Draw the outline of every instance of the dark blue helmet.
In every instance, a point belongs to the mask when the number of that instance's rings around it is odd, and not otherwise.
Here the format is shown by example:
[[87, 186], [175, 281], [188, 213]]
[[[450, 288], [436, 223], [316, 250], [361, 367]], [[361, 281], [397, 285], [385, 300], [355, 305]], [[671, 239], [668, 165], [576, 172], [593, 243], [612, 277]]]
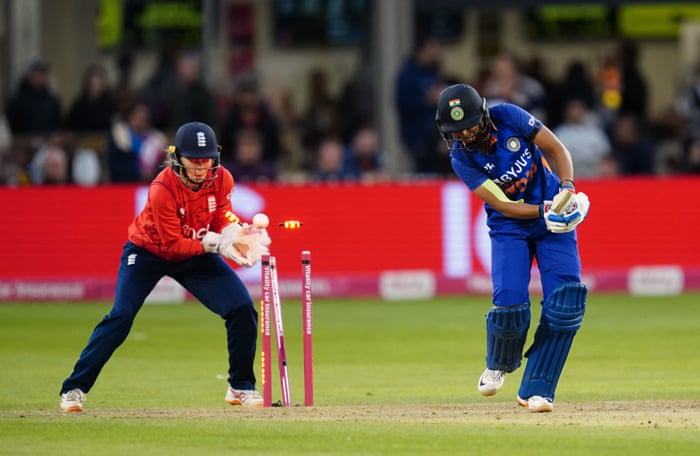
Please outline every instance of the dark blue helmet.
[[449, 86], [440, 93], [438, 100], [435, 120], [438, 128], [443, 138], [450, 146], [453, 141], [451, 133], [462, 131], [479, 125], [480, 129], [473, 141], [464, 145], [487, 149], [491, 132], [491, 123], [486, 101], [473, 87], [467, 84], [461, 83]]
[[216, 140], [216, 136], [213, 130], [209, 125], [199, 122], [188, 122], [179, 127], [175, 135], [174, 146], [174, 152], [181, 156], [192, 159], [207, 158], [218, 159], [221, 149]]
[[174, 143], [168, 149], [172, 166], [181, 179], [197, 186], [201, 187], [202, 184], [192, 181], [186, 172], [182, 163], [179, 157], [185, 157], [189, 159], [213, 159], [212, 171], [206, 181], [211, 183], [217, 176], [217, 171], [220, 164], [220, 156], [221, 146], [217, 144], [216, 136], [212, 128], [207, 124], [200, 122], [189, 122], [180, 126], [176, 132]]

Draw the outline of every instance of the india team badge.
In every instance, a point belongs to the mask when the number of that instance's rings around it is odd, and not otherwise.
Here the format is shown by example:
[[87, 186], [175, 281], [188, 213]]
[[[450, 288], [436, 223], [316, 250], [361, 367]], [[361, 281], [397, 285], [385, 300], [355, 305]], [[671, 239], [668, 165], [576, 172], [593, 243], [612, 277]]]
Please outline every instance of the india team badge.
[[506, 140], [506, 145], [507, 149], [511, 152], [516, 152], [520, 150], [521, 145], [520, 140], [516, 137], [511, 137]]
[[451, 119], [455, 121], [461, 121], [464, 117], [464, 111], [462, 107], [461, 108], [461, 103], [460, 99], [453, 99], [448, 101], [448, 105], [450, 109], [449, 114]]

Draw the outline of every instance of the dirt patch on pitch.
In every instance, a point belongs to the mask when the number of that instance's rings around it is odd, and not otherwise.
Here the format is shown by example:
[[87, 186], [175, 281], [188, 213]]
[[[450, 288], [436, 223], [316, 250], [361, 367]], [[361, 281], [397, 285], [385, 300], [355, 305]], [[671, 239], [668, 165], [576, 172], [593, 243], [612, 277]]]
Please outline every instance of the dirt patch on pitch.
[[[480, 424], [569, 425], [595, 426], [700, 428], [700, 401], [626, 401], [622, 402], [557, 403], [553, 413], [533, 414], [513, 403], [421, 404], [355, 405], [300, 407], [275, 407], [260, 409], [246, 409], [239, 407], [184, 409], [88, 409], [82, 413], [68, 414], [80, 419], [99, 418], [230, 420], [282, 420], [320, 422], [345, 421], [371, 422]], [[62, 417], [67, 415], [57, 411], [42, 410], [21, 412], [0, 411], [0, 417]]]

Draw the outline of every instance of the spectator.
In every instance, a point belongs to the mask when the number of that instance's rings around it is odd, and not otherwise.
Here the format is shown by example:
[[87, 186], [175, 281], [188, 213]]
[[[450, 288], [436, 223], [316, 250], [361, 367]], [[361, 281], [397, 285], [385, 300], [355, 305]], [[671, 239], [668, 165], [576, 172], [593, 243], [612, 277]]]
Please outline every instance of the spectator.
[[30, 61], [26, 74], [20, 82], [18, 88], [12, 95], [8, 103], [6, 116], [14, 136], [27, 135], [45, 136], [62, 127], [62, 109], [60, 100], [50, 88], [48, 79], [49, 65], [47, 61], [41, 57], [36, 57]]
[[298, 172], [303, 169], [307, 155], [304, 150], [301, 144], [301, 117], [295, 107], [293, 98], [289, 90], [280, 86], [276, 86], [271, 92], [269, 98], [269, 103], [272, 116], [278, 121], [279, 129], [280, 147], [284, 153], [277, 162], [277, 167], [292, 173]]
[[309, 105], [303, 117], [301, 126], [302, 132], [301, 142], [306, 151], [311, 152], [317, 150], [319, 145], [324, 138], [331, 136], [339, 136], [341, 128], [341, 118], [338, 108], [338, 102], [330, 93], [328, 85], [328, 75], [323, 69], [317, 68], [311, 71], [309, 78]]
[[357, 131], [351, 143], [345, 148], [343, 168], [344, 173], [357, 179], [370, 180], [382, 177], [384, 173], [384, 164], [383, 155], [379, 147], [377, 131], [373, 128], [369, 127], [363, 127]]
[[172, 104], [172, 115], [168, 127], [172, 127], [196, 120], [209, 124], [214, 122], [216, 113], [214, 97], [201, 78], [200, 69], [200, 59], [198, 55], [192, 52], [181, 54], [177, 61], [177, 75], [176, 88]]
[[109, 139], [107, 155], [109, 175], [111, 182], [146, 182], [151, 180], [155, 175], [164, 158], [163, 149], [166, 144], [166, 137], [151, 125], [150, 112], [146, 104], [138, 103], [128, 111], [126, 119], [118, 122], [112, 127]]
[[67, 128], [77, 133], [108, 133], [112, 120], [116, 110], [114, 99], [109, 87], [106, 71], [101, 65], [91, 65], [84, 71], [81, 91], [70, 107], [67, 120]]
[[[268, 162], [276, 164], [281, 154], [280, 129], [279, 122], [273, 115], [266, 101], [260, 92], [258, 79], [253, 75], [245, 75], [239, 80], [235, 92], [232, 106], [226, 114], [221, 130], [222, 146], [224, 153], [232, 154], [235, 149], [234, 141], [240, 131], [244, 129], [256, 129], [260, 134], [263, 146], [263, 159]], [[226, 159], [231, 160], [233, 156], [229, 155]]]
[[596, 124], [584, 100], [572, 98], [564, 106], [564, 121], [557, 127], [553, 131], [570, 152], [574, 166], [576, 177], [597, 177], [600, 171], [599, 165], [602, 158], [611, 153], [611, 145], [607, 135], [603, 129]]
[[[690, 162], [689, 158], [695, 153], [694, 150], [700, 147], [700, 59], [693, 66], [690, 80], [681, 92], [676, 101], [675, 106], [675, 110], [683, 127], [681, 136], [683, 140], [683, 147], [685, 159], [680, 161]], [[687, 167], [685, 164], [682, 167], [684, 171]]]
[[156, 69], [146, 82], [141, 91], [141, 100], [148, 108], [150, 112], [150, 122], [153, 127], [159, 130], [166, 130], [174, 125], [172, 114], [173, 104], [175, 98], [177, 82], [177, 73], [175, 61], [175, 52], [166, 46], [160, 53]]
[[32, 183], [38, 185], [57, 185], [69, 183], [70, 178], [69, 171], [70, 167], [68, 154], [61, 146], [53, 142], [49, 141], [40, 148], [35, 155], [30, 165], [32, 179]]
[[635, 116], [642, 125], [646, 125], [647, 117], [648, 90], [645, 78], [642, 75], [638, 67], [638, 48], [635, 42], [628, 41], [624, 41], [619, 45], [618, 58], [620, 63], [621, 89], [621, 97], [619, 109], [618, 111], [619, 115], [630, 115]]
[[417, 173], [430, 172], [430, 157], [431, 139], [435, 133], [434, 120], [438, 97], [445, 84], [440, 74], [440, 63], [442, 48], [439, 42], [435, 38], [429, 37], [422, 37], [417, 40], [413, 53], [403, 64], [398, 74], [396, 82], [395, 100], [397, 108], [400, 134], [401, 140], [407, 151], [412, 162], [413, 171]]
[[[553, 80], [547, 73], [547, 65], [539, 55], [533, 55], [523, 63], [522, 73], [526, 76], [531, 78], [540, 84], [543, 90], [543, 101], [545, 116], [549, 125], [557, 125], [557, 123], [553, 123], [553, 119], [557, 118], [556, 112], [558, 107], [557, 106], [558, 83]], [[561, 122], [561, 117], [557, 120]]]
[[100, 155], [94, 149], [78, 148], [75, 152], [71, 164], [71, 171], [72, 181], [76, 184], [87, 187], [91, 187], [96, 185], [102, 181], [102, 164]]
[[376, 126], [375, 119], [375, 93], [372, 78], [371, 67], [368, 65], [359, 65], [357, 71], [346, 83], [341, 94], [340, 101], [340, 105], [343, 111], [342, 120], [342, 140], [350, 143], [358, 131], [369, 125]]
[[690, 146], [687, 152], [685, 162], [684, 171], [695, 174], [700, 173], [700, 142], [694, 141]]
[[631, 175], [654, 174], [654, 167], [653, 146], [650, 140], [641, 132], [639, 121], [634, 115], [622, 115], [617, 118], [613, 127], [612, 143], [615, 156], [619, 164], [620, 172], [623, 175]]
[[138, 95], [137, 90], [132, 87], [133, 58], [132, 54], [128, 52], [122, 52], [118, 54], [116, 61], [117, 73], [117, 79], [114, 88], [114, 97], [116, 104], [116, 112], [119, 118], [125, 118], [128, 110], [138, 102]]
[[620, 174], [619, 164], [617, 160], [613, 154], [609, 154], [601, 158], [598, 168], [598, 178], [611, 178], [618, 177]]
[[263, 146], [260, 134], [257, 130], [251, 129], [245, 129], [238, 132], [237, 136], [233, 162], [227, 166], [237, 183], [263, 183], [272, 182], [277, 179], [277, 174], [276, 167], [263, 159]]
[[12, 132], [6, 117], [4, 113], [0, 112], [0, 163], [5, 154], [10, 148], [12, 144], [13, 140]]
[[587, 73], [586, 68], [581, 61], [576, 60], [569, 64], [566, 70], [565, 76], [558, 86], [554, 93], [553, 100], [551, 100], [552, 112], [547, 114], [549, 118], [548, 124], [556, 126], [564, 121], [566, 101], [574, 99], [583, 101], [587, 110], [593, 114], [597, 104], [596, 99], [595, 84], [591, 76]]
[[355, 177], [344, 170], [343, 166], [344, 162], [344, 147], [341, 141], [335, 138], [326, 138], [320, 142], [316, 157], [316, 163], [311, 175], [311, 180], [319, 182], [335, 182], [347, 180], [351, 180]]
[[546, 121], [545, 91], [543, 87], [537, 80], [524, 74], [520, 71], [518, 59], [510, 53], [503, 53], [495, 58], [490, 79], [485, 84], [483, 95], [489, 100], [489, 104], [493, 105], [505, 102], [516, 104], [544, 122]]

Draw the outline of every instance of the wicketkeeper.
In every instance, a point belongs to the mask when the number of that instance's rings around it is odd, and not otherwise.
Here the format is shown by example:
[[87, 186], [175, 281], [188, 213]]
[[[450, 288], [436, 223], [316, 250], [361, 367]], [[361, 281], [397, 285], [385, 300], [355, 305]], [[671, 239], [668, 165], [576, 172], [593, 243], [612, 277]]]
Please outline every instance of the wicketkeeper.
[[[518, 106], [507, 103], [489, 106], [474, 88], [466, 84], [448, 86], [440, 95], [436, 115], [437, 125], [450, 150], [452, 168], [473, 193], [484, 201], [491, 242], [493, 297], [493, 306], [486, 315], [486, 369], [478, 381], [478, 391], [485, 396], [495, 395], [503, 386], [505, 375], [514, 371], [520, 366], [531, 317], [528, 288], [531, 267], [535, 258], [540, 271], [543, 291], [541, 317], [531, 346], [525, 354], [527, 361], [517, 398], [518, 403], [533, 412], [552, 412], [556, 388], [574, 338], [584, 316], [587, 288], [581, 281], [581, 268], [575, 229], [586, 217], [589, 209], [588, 196], [575, 191], [573, 166], [569, 151], [542, 122]], [[546, 160], [552, 159], [556, 173]]]
[[224, 320], [226, 330], [229, 367], [225, 401], [233, 405], [262, 406], [262, 399], [255, 387], [254, 362], [257, 333], [257, 315], [252, 298], [241, 280], [222, 256], [245, 266], [253, 266], [268, 249], [270, 239], [265, 230], [240, 223], [233, 213], [230, 198], [235, 185], [231, 173], [220, 165], [220, 147], [210, 126], [196, 121], [182, 125], [176, 132], [174, 144], [168, 148], [169, 164], [151, 183], [145, 207], [128, 228], [128, 240], [124, 246], [120, 260], [113, 308], [95, 328], [71, 373], [62, 384], [60, 406], [66, 412], [82, 411], [86, 393], [91, 390], [101, 370], [117, 348], [124, 342], [145, 299], [163, 276], [170, 276], [185, 288], [205, 306]]

